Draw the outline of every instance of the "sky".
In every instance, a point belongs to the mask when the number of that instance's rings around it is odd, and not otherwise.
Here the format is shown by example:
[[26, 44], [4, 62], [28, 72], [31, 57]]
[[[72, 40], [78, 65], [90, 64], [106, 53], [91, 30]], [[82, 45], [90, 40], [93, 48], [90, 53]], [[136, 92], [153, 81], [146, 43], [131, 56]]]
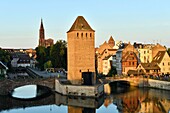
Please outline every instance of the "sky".
[[70, 28], [74, 22], [77, 16], [83, 16], [95, 31], [95, 46], [97, 47], [106, 41], [108, 41], [111, 35], [115, 41], [131, 42], [133, 44], [134, 42], [147, 43], [159, 43], [168, 47], [170, 47], [170, 0], [0, 0], [0, 48], [34, 48], [38, 46], [39, 33], [40, 21], [42, 17], [44, 25], [45, 30], [45, 34], [46, 38], [50, 38], [54, 39], [54, 42], [61, 39], [67, 41], [67, 35], [66, 33]]

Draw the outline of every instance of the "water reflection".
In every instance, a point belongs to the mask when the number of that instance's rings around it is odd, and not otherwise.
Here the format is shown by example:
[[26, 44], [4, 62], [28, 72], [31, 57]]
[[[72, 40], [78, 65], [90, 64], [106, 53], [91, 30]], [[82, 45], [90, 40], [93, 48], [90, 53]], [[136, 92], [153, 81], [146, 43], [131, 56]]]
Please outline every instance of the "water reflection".
[[12, 97], [17, 98], [27, 99], [31, 98], [35, 98], [37, 95], [37, 85], [25, 85], [27, 86], [18, 87], [20, 88], [15, 88], [12, 94]]
[[170, 92], [168, 91], [159, 90], [153, 89], [137, 89], [135, 90], [120, 94], [113, 94], [107, 97], [104, 102], [104, 106], [106, 107], [110, 105], [111, 104], [113, 104], [117, 106], [117, 112], [128, 113], [166, 113], [170, 112]]
[[58, 112], [63, 113], [120, 113], [118, 112], [127, 113], [168, 113], [170, 109], [170, 91], [159, 90], [153, 89], [133, 89], [135, 90], [131, 90], [124, 93], [115, 93], [98, 99], [74, 97], [69, 97], [61, 95], [57, 93], [55, 93], [45, 98], [39, 99], [41, 100], [36, 100], [26, 101], [13, 99], [9, 97], [4, 97], [0, 96], [0, 112], [7, 113], [15, 113], [13, 112], [22, 113], [30, 113], [35, 112], [48, 113], [46, 112], [54, 113]]

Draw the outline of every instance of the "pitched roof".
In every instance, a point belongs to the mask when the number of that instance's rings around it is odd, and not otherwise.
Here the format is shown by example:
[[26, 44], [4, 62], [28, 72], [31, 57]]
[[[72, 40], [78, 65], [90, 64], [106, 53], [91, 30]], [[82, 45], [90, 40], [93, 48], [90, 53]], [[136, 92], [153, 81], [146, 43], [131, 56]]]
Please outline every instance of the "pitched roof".
[[87, 22], [84, 18], [83, 16], [78, 16], [77, 18], [70, 29], [67, 33], [73, 31], [78, 31], [80, 30], [83, 31], [81, 30], [86, 31], [94, 31]]
[[156, 64], [158, 63], [141, 63], [142, 67], [146, 70], [159, 70], [161, 68]]
[[129, 57], [133, 56], [132, 55], [137, 59], [138, 59], [136, 54], [134, 52], [130, 51], [126, 52], [127, 53], [123, 56], [122, 57], [122, 61], [127, 61]]
[[111, 36], [108, 42], [109, 45], [113, 48], [115, 46], [115, 42], [112, 36]]
[[162, 60], [166, 52], [167, 51], [159, 51], [153, 59], [152, 62], [160, 63]]
[[107, 56], [102, 60], [107, 60], [114, 55], [109, 55]]

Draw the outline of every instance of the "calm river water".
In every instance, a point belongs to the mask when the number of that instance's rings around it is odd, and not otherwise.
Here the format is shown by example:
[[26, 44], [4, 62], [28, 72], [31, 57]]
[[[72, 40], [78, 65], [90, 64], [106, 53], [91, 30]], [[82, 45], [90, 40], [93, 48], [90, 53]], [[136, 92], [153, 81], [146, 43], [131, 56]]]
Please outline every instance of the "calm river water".
[[[100, 97], [99, 99], [88, 98], [72, 97], [63, 96], [57, 93], [52, 94], [46, 97], [30, 100], [25, 100], [15, 99], [8, 96], [0, 96], [0, 112], [5, 113], [120, 113], [118, 112], [125, 113], [170, 113], [170, 91], [159, 90], [155, 89], [140, 89], [134, 88], [136, 89], [126, 91], [126, 92], [121, 93], [115, 92], [107, 96]], [[19, 93], [19, 96], [29, 94], [31, 93], [30, 88], [34, 92], [30, 94], [35, 96], [37, 91], [35, 87], [34, 86], [30, 86], [26, 88], [29, 90], [23, 90], [23, 94], [19, 91], [22, 91], [22, 89], [18, 89], [19, 92], [15, 91], [15, 95], [16, 97]]]

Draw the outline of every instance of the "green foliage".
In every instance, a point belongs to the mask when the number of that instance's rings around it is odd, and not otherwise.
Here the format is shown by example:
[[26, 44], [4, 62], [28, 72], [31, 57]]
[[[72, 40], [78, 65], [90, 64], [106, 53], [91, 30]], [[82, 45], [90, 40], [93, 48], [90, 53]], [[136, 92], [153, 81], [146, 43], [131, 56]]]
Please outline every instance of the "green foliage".
[[170, 57], [170, 48], [168, 48], [167, 51]]
[[6, 64], [11, 61], [10, 56], [10, 54], [9, 53], [5, 51], [0, 48], [0, 61]]
[[50, 60], [48, 61], [44, 64], [44, 69], [48, 68], [52, 68], [52, 62]]
[[37, 66], [42, 70], [44, 70], [44, 63], [48, 61], [47, 57], [48, 59], [46, 52], [46, 48], [41, 46], [37, 47], [36, 50], [35, 48], [37, 57], [36, 60], [38, 61], [38, 65]]
[[45, 70], [44, 69], [46, 66], [48, 67], [49, 66], [49, 62], [48, 61], [52, 62], [51, 63], [50, 66], [56, 68], [62, 68], [67, 69], [67, 45], [66, 41], [62, 40], [60, 40], [56, 42], [57, 43], [53, 45], [53, 46], [45, 48], [45, 47], [40, 46], [36, 48], [36, 53], [37, 57], [36, 59], [38, 62], [37, 68], [38, 66], [41, 70]]
[[110, 75], [110, 77], [117, 74], [117, 72], [116, 67], [112, 66], [108, 74], [109, 77]]
[[60, 40], [55, 43], [57, 44], [55, 44], [51, 47], [50, 54], [50, 58], [52, 62], [52, 65], [56, 68], [62, 68], [67, 69], [67, 45], [66, 41]]

